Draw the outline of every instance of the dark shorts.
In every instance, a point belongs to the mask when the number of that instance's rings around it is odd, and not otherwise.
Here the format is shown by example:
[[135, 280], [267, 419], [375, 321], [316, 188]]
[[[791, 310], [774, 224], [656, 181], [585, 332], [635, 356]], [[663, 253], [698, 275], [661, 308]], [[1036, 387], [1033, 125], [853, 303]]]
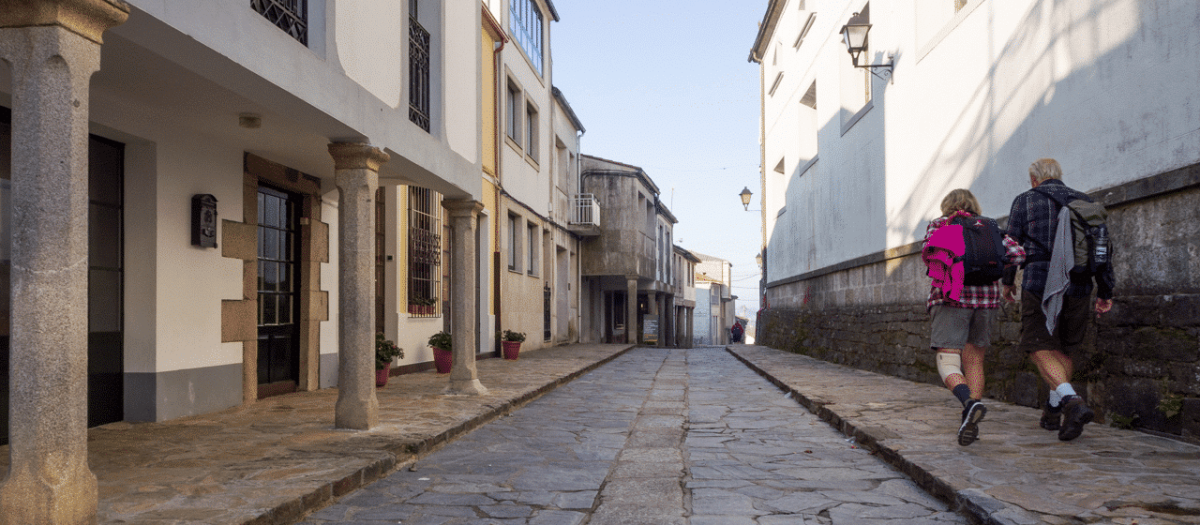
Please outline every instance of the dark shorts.
[[1092, 312], [1090, 296], [1080, 297], [1064, 297], [1063, 305], [1054, 334], [1050, 334], [1046, 328], [1046, 318], [1041, 307], [1042, 296], [1023, 290], [1021, 298], [1021, 335], [1018, 349], [1028, 353], [1041, 350], [1056, 350], [1069, 352], [1083, 342]]

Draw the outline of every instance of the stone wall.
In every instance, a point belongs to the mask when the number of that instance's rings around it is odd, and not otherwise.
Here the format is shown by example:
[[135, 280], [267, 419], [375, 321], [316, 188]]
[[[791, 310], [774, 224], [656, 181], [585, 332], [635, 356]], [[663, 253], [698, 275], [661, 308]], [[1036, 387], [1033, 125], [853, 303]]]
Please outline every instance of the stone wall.
[[[1093, 193], [1110, 211], [1109, 224], [1114, 245], [1117, 288], [1113, 310], [1091, 326], [1083, 347], [1074, 356], [1076, 368], [1073, 383], [1097, 411], [1098, 422], [1139, 428], [1200, 441], [1200, 167], [1194, 166]], [[849, 366], [940, 385], [929, 343], [929, 317], [924, 306], [930, 285], [919, 257], [919, 243], [846, 262], [824, 270], [771, 283], [768, 287], [769, 308], [762, 315], [758, 343]], [[986, 359], [986, 396], [1032, 407], [1044, 402], [1046, 391], [1028, 357], [1015, 349], [1020, 333], [1018, 305], [1002, 307]]]

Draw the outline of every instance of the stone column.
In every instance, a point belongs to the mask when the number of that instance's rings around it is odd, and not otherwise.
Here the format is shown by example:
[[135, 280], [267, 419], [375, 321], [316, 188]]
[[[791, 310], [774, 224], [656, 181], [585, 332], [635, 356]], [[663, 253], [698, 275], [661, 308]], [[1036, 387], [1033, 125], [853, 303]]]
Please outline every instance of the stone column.
[[9, 0], [0, 2], [0, 59], [12, 66], [12, 192], [10, 380], [9, 434], [10, 441], [8, 474], [0, 489], [0, 524], [95, 524], [98, 500], [97, 481], [87, 464], [88, 298], [88, 126], [90, 77], [100, 68], [102, 32], [125, 21], [131, 8], [119, 0]]
[[694, 314], [694, 307], [685, 311], [686, 321], [686, 336], [685, 348], [693, 348], [694, 344], [694, 334], [693, 330]]
[[480, 383], [475, 362], [478, 337], [477, 328], [476, 247], [476, 228], [477, 214], [485, 207], [481, 202], [468, 200], [443, 200], [443, 206], [448, 210], [454, 236], [451, 274], [452, 286], [452, 323], [453, 361], [449, 384], [443, 393], [450, 395], [483, 395], [488, 390]]
[[636, 344], [638, 335], [637, 332], [637, 300], [638, 280], [636, 276], [627, 276], [627, 298], [626, 305], [627, 309], [626, 326], [626, 344]]
[[363, 143], [332, 143], [327, 147], [335, 163], [335, 182], [339, 190], [338, 230], [339, 234], [339, 350], [338, 395], [335, 408], [335, 428], [366, 430], [378, 425], [378, 404], [374, 382], [374, 334], [375, 194], [378, 187], [378, 171], [381, 164], [388, 161], [390, 157], [379, 149]]

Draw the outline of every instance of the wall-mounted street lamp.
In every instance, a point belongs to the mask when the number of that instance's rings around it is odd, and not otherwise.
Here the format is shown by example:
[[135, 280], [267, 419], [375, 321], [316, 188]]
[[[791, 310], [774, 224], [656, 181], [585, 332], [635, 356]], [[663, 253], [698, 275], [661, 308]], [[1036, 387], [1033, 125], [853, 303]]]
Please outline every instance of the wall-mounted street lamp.
[[[859, 65], [859, 59], [868, 46], [868, 33], [872, 26], [861, 13], [855, 13], [843, 27], [841, 31], [844, 41], [852, 58], [853, 67], [870, 69], [871, 73], [884, 80], [889, 80], [892, 75], [894, 64], [894, 56], [889, 54], [888, 63], [879, 65]], [[877, 68], [881, 72], [876, 72]]]
[[748, 205], [751, 199], [753, 194], [746, 186], [744, 188], [739, 195], [745, 210], [748, 211]]
[[756, 262], [760, 269], [762, 268], [763, 262], [763, 257], [761, 252], [755, 256], [755, 258]]

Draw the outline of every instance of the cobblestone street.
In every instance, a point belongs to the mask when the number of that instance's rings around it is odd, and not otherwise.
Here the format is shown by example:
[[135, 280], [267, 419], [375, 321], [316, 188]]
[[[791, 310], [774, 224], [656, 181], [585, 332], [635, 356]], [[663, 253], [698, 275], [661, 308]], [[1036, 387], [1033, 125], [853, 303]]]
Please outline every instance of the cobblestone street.
[[328, 525], [344, 523], [430, 525], [453, 524], [690, 524], [694, 525], [888, 523], [968, 523], [896, 470], [860, 448], [718, 347], [687, 350], [634, 349], [608, 364], [548, 394], [507, 417], [484, 426], [423, 458], [412, 468], [401, 470], [309, 516], [305, 524]]

